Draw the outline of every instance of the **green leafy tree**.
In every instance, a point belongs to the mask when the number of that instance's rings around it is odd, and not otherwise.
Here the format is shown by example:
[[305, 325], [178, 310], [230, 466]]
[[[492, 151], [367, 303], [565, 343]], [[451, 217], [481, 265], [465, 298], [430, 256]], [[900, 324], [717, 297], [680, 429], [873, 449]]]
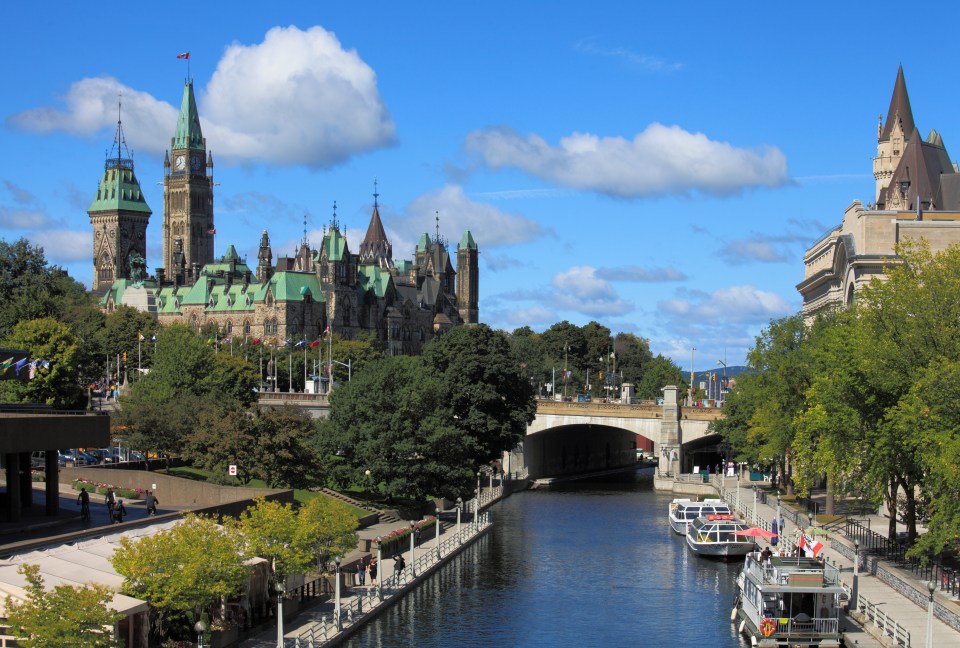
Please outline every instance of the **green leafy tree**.
[[297, 513], [290, 504], [283, 504], [257, 497], [255, 505], [244, 511], [238, 519], [229, 523], [231, 527], [237, 530], [243, 539], [245, 555], [249, 557], [259, 557], [270, 562], [275, 582], [283, 581], [288, 576], [307, 573], [312, 567], [315, 556], [315, 547], [311, 539], [301, 532]]
[[[615, 361], [610, 368], [622, 374], [622, 382], [631, 383], [637, 386], [641, 384], [645, 375], [648, 370], [657, 371], [659, 367], [649, 366], [653, 358], [649, 345], [649, 341], [631, 333], [618, 333], [615, 337], [614, 345], [612, 350], [615, 354]], [[668, 383], [664, 382], [658, 386], [661, 390]]]
[[519, 362], [512, 352], [505, 335], [482, 324], [477, 326], [459, 327], [425, 345], [423, 356], [424, 363], [442, 386], [443, 401], [448, 404], [453, 416], [454, 425], [473, 441], [471, 445], [480, 451], [474, 458], [481, 465], [500, 457], [503, 452], [516, 448], [536, 414], [536, 404], [533, 398], [533, 387], [519, 370]]
[[167, 635], [168, 621], [173, 620], [188, 624], [188, 619], [225, 598], [240, 595], [250, 576], [249, 568], [244, 564], [245, 550], [241, 536], [224, 527], [219, 526], [212, 517], [187, 514], [181, 522], [167, 530], [139, 538], [121, 537], [118, 548], [111, 557], [111, 562], [117, 573], [124, 577], [123, 593], [148, 601], [156, 617], [156, 633], [161, 639]]
[[320, 496], [307, 501], [298, 511], [298, 534], [302, 537], [301, 541], [312, 546], [316, 556], [345, 556], [357, 547], [358, 539], [358, 520], [347, 505], [330, 497]]
[[[77, 366], [79, 346], [76, 338], [67, 326], [51, 318], [35, 320], [24, 320], [15, 325], [12, 332], [3, 342], [3, 346], [27, 351], [31, 359], [47, 361], [37, 368], [31, 380], [12, 380], [0, 381], [0, 400], [19, 402], [46, 403], [61, 408], [83, 408], [86, 404], [86, 390], [78, 383]], [[28, 371], [23, 367], [22, 372]]]
[[114, 593], [102, 585], [83, 587], [59, 585], [48, 591], [36, 565], [24, 564], [17, 571], [26, 578], [27, 600], [18, 601], [10, 596], [6, 596], [6, 622], [10, 628], [10, 633], [18, 636], [17, 645], [27, 648], [117, 648], [123, 644], [113, 637], [113, 626], [122, 616], [109, 608]]
[[[154, 349], [152, 338], [162, 328], [153, 315], [128, 306], [120, 305], [106, 317], [104, 324], [102, 364], [108, 356], [112, 368], [116, 370], [116, 359], [126, 353], [127, 360], [124, 368], [129, 379], [135, 380], [138, 360], [141, 368], [151, 368]], [[141, 335], [143, 340], [138, 340]]]
[[636, 384], [636, 394], [638, 398], [652, 400], [662, 396], [663, 387], [669, 384], [678, 386], [681, 394], [685, 392], [688, 386], [681, 370], [672, 360], [665, 358], [661, 353], [647, 361], [640, 380]]
[[397, 356], [386, 358], [368, 367], [350, 383], [334, 391], [331, 397], [330, 418], [318, 424], [317, 446], [320, 453], [328, 458], [327, 471], [338, 484], [361, 483], [366, 480], [367, 471], [388, 496], [421, 499], [429, 495], [455, 496], [469, 494], [478, 459], [484, 452], [475, 439], [455, 425], [454, 414], [444, 393], [444, 386], [423, 364], [419, 357]]

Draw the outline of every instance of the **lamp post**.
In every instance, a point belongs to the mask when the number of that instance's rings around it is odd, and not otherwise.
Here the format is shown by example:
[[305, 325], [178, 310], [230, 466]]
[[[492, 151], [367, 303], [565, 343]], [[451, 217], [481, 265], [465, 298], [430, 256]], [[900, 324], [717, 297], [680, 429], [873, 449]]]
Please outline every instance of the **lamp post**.
[[690, 378], [691, 376], [690, 384], [689, 405], [693, 407], [694, 401], [695, 388], [694, 385], [695, 380], [694, 361], [694, 354], [696, 350], [695, 345], [691, 349], [691, 363]]
[[726, 373], [727, 365], [724, 361], [718, 360], [717, 364], [723, 366], [723, 381], [720, 388], [719, 394], [721, 403], [725, 402], [724, 396], [726, 387], [727, 379]]
[[198, 638], [197, 644], [198, 648], [203, 648], [203, 636], [207, 629], [207, 625], [202, 620], [198, 620], [194, 626], [194, 630], [196, 631]]
[[338, 632], [342, 629], [341, 624], [341, 598], [340, 573], [341, 557], [338, 555], [334, 557], [335, 571], [335, 603], [334, 616], [335, 626]]
[[411, 555], [410, 566], [411, 579], [416, 577], [415, 564], [415, 538], [416, 526], [415, 521], [410, 521], [410, 551]]
[[382, 601], [383, 599], [382, 584], [383, 577], [382, 554], [381, 539], [378, 535], [376, 539], [377, 547], [377, 573], [378, 575], [376, 584], [378, 600]]
[[859, 540], [854, 539], [854, 546], [853, 577], [850, 600], [848, 607], [852, 607], [856, 611], [858, 604], [858, 588], [859, 566]]
[[492, 495], [493, 485], [493, 472], [492, 469], [489, 475], [489, 488]]
[[458, 497], [456, 502], [457, 510], [456, 535], [456, 540], [458, 547], [461, 543], [461, 516], [463, 501], [461, 497]]
[[753, 525], [756, 526], [757, 524], [757, 502], [758, 492], [757, 487], [753, 487], [753, 508], [752, 515]]
[[283, 580], [279, 580], [275, 583], [274, 588], [277, 594], [277, 648], [284, 648], [283, 614], [283, 600], [285, 589]]
[[933, 648], [933, 628], [934, 606], [934, 593], [936, 589], [936, 585], [932, 580], [927, 582], [927, 588], [929, 593], [927, 617], [926, 639], [925, 644], [926, 648]]
[[440, 516], [440, 509], [438, 506], [435, 510], [435, 538], [436, 556], [439, 563], [440, 557], [441, 559], [440, 544], [441, 525]]
[[814, 515], [812, 512], [808, 512], [808, 519], [809, 523], [808, 528], [813, 527], [814, 523]]
[[482, 472], [478, 471], [477, 476], [477, 485], [475, 501], [474, 510], [474, 524], [476, 525], [478, 521], [478, 513], [480, 505], [480, 483], [481, 473]]

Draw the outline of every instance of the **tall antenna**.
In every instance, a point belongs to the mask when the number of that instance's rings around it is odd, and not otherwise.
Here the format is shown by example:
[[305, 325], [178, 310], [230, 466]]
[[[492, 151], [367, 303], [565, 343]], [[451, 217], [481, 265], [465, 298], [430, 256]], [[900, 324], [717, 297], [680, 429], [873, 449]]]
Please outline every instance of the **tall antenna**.
[[374, 191], [373, 196], [375, 200], [374, 205], [376, 209], [378, 206], [378, 200], [379, 194], [377, 188], [378, 182], [376, 177], [375, 176], [374, 183]]
[[307, 236], [307, 216], [305, 211], [303, 219], [303, 245], [306, 246], [308, 245]]
[[435, 238], [435, 242], [439, 243], [440, 238], [439, 227], [439, 212], [438, 209], [435, 213], [436, 231]]

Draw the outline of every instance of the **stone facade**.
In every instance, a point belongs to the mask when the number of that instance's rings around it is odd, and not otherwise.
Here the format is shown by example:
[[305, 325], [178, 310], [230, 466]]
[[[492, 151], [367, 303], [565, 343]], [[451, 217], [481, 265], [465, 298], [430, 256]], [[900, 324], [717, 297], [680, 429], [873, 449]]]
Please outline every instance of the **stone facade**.
[[850, 306], [859, 292], [873, 277], [883, 277], [885, 269], [897, 261], [896, 245], [923, 238], [934, 252], [960, 242], [960, 174], [950, 159], [940, 135], [934, 130], [923, 140], [915, 124], [901, 67], [898, 73], [886, 121], [878, 125], [877, 154], [873, 162], [876, 189], [875, 202], [864, 207], [860, 200], [846, 207], [842, 222], [813, 244], [804, 255], [804, 280], [796, 286], [803, 299], [803, 315], [808, 322], [824, 309]]
[[[435, 235], [422, 234], [412, 260], [395, 260], [379, 215], [376, 191], [369, 228], [356, 253], [352, 251], [334, 216], [318, 248], [313, 248], [305, 236], [295, 256], [274, 259], [267, 230], [261, 232], [256, 271], [244, 262], [231, 244], [220, 259], [214, 259], [213, 160], [202, 135], [191, 82], [186, 83], [174, 138], [164, 161], [163, 265], [152, 278], [137, 274], [129, 265], [112, 267], [95, 286], [102, 295], [101, 305], [108, 313], [123, 303], [152, 313], [164, 324], [181, 322], [197, 330], [216, 326], [222, 338], [278, 344], [315, 341], [328, 330], [349, 339], [363, 332], [372, 332], [391, 354], [417, 354], [426, 341], [456, 325], [478, 322], [479, 271], [477, 246], [470, 231], [464, 233], [456, 252], [457, 270], [438, 228]], [[145, 204], [138, 216], [143, 232], [103, 226], [104, 210], [90, 211], [97, 246], [101, 242], [97, 232], [143, 240], [150, 211]], [[106, 214], [117, 223], [124, 213], [118, 208]], [[129, 179], [139, 193], [131, 162]], [[118, 242], [110, 250], [128, 248]]]

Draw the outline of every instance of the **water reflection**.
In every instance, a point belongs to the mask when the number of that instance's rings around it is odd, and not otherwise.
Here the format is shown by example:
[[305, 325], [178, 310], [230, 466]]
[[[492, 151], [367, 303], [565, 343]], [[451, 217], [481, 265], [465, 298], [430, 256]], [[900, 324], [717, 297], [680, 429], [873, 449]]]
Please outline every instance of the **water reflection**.
[[726, 648], [743, 645], [729, 620], [739, 564], [709, 561], [695, 557], [669, 528], [666, 513], [671, 496], [654, 493], [648, 483], [582, 484], [559, 491], [533, 491], [516, 494], [494, 508], [494, 531], [454, 559], [415, 591], [361, 630], [347, 645], [379, 647], [538, 646], [646, 646], [697, 645]]

